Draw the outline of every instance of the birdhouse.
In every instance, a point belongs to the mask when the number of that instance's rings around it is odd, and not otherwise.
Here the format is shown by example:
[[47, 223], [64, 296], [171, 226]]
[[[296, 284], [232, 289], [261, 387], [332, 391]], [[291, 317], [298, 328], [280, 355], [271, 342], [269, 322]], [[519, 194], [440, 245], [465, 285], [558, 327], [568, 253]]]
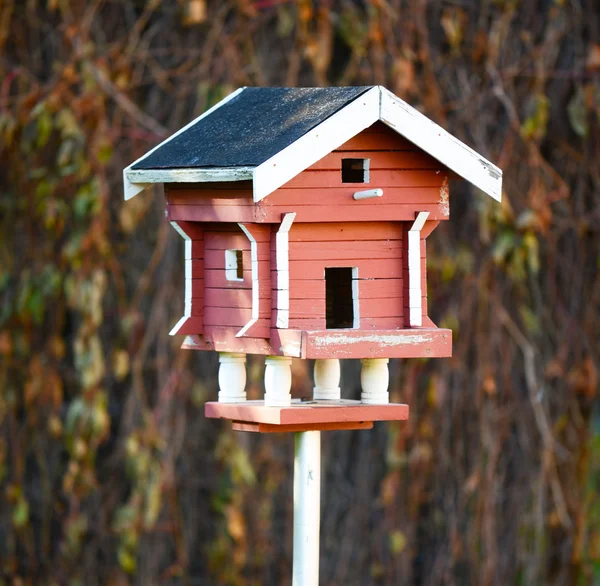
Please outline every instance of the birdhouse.
[[[182, 297], [185, 312], [170, 334], [184, 337], [183, 348], [220, 352], [219, 402], [207, 404], [207, 415], [232, 419], [236, 428], [259, 431], [364, 427], [379, 419], [406, 419], [407, 406], [388, 404], [388, 359], [451, 356], [451, 331], [437, 327], [428, 316], [426, 280], [426, 240], [439, 223], [449, 219], [450, 179], [465, 179], [498, 201], [501, 195], [501, 170], [382, 86], [329, 88], [244, 88], [237, 90], [124, 170], [125, 198], [130, 199], [152, 183], [164, 183], [167, 219], [185, 242], [185, 285]], [[313, 401], [291, 402], [291, 358], [316, 359]], [[247, 353], [266, 356], [264, 402], [245, 401], [245, 362]], [[346, 401], [341, 396], [339, 359], [362, 359], [361, 402]]]

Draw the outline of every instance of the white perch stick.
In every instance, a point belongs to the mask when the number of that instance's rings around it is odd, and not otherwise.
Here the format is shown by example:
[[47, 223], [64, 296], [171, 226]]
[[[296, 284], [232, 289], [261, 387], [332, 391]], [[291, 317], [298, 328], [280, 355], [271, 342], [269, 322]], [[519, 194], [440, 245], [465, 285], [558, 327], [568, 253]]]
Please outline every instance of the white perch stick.
[[360, 200], [383, 196], [383, 190], [380, 188], [376, 188], [376, 189], [360, 191], [353, 193], [353, 200]]
[[292, 586], [318, 586], [319, 574], [320, 505], [321, 441], [321, 435], [320, 431], [295, 432], [294, 491], [294, 524], [293, 547], [293, 579]]

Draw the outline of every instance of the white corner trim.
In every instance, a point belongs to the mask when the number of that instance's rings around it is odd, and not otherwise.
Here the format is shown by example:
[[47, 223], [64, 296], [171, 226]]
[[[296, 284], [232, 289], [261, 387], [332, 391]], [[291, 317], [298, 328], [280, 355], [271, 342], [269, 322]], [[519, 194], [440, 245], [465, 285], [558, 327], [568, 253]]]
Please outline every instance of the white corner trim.
[[185, 289], [184, 306], [184, 315], [172, 329], [169, 334], [172, 336], [176, 335], [179, 329], [188, 318], [191, 317], [192, 303], [192, 239], [177, 222], [171, 220], [170, 224], [184, 240], [185, 249], [184, 254], [185, 277], [184, 284]]
[[429, 212], [419, 212], [415, 221], [408, 232], [408, 273], [409, 281], [408, 285], [409, 303], [409, 324], [413, 327], [422, 327], [422, 299], [421, 276], [421, 231], [429, 215]]
[[294, 142], [254, 169], [253, 179], [254, 201], [258, 202], [296, 176], [301, 172], [352, 138], [361, 131], [375, 123], [379, 118], [380, 91], [378, 87], [373, 87], [328, 118]]
[[359, 329], [360, 325], [360, 315], [359, 292], [359, 280], [358, 267], [352, 267], [352, 290], [353, 312], [353, 329]]
[[353, 195], [353, 200], [361, 200], [373, 198], [382, 197], [383, 195], [383, 191], [380, 187], [375, 189], [367, 190], [355, 192]]
[[236, 337], [243, 337], [249, 329], [257, 322], [259, 315], [259, 288], [258, 265], [258, 250], [256, 240], [246, 226], [239, 222], [238, 225], [250, 241], [251, 251], [252, 279], [252, 304], [251, 319], [246, 323], [244, 327], [237, 332]]
[[[141, 161], [158, 149], [182, 133], [202, 119], [206, 117], [235, 97], [243, 91], [245, 86], [234, 91], [219, 102], [210, 108], [169, 137], [163, 141], [125, 168], [123, 172], [125, 200], [130, 199], [145, 189], [151, 183], [164, 182], [162, 181], [146, 181], [142, 180], [138, 181], [132, 180], [130, 173], [133, 166]], [[209, 181], [208, 178], [203, 181]]]
[[446, 166], [496, 200], [501, 201], [502, 183], [502, 172], [499, 168], [425, 116], [396, 96], [384, 87], [380, 86], [381, 94], [381, 101], [380, 120]]
[[276, 308], [277, 312], [276, 327], [278, 328], [285, 329], [289, 327], [289, 231], [297, 213], [286, 213], [283, 218], [275, 238], [276, 242], [276, 261], [277, 283], [277, 304]]

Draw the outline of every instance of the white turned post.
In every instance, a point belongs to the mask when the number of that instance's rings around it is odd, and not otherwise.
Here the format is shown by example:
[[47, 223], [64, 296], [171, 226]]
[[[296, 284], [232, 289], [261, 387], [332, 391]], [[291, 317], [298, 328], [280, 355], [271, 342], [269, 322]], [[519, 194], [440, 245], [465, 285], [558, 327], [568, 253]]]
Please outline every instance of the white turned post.
[[270, 406], [287, 406], [291, 404], [291, 358], [278, 356], [268, 356], [265, 361], [265, 405]]
[[241, 402], [246, 400], [246, 393], [245, 389], [246, 381], [246, 355], [235, 353], [219, 353], [219, 364], [220, 362], [218, 377], [219, 387], [218, 402], [231, 403]]
[[384, 404], [389, 403], [389, 394], [388, 390], [389, 382], [389, 372], [388, 367], [389, 359], [385, 358], [379, 358], [375, 359], [361, 359], [361, 385], [362, 389], [361, 398], [361, 402], [369, 404]]
[[293, 579], [292, 586], [318, 586], [319, 570], [320, 504], [321, 448], [320, 431], [295, 432], [294, 489], [294, 522], [293, 545]]
[[313, 391], [313, 400], [340, 400], [340, 363], [339, 359], [316, 359], [314, 366], [314, 377], [315, 385]]

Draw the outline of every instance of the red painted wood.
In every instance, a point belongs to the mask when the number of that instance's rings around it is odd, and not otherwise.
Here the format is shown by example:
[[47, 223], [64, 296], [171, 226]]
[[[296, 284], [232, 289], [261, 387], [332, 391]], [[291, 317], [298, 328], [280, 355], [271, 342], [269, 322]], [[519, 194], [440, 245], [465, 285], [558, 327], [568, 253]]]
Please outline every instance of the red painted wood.
[[[363, 318], [361, 315], [360, 322], [360, 330], [392, 329], [404, 327], [404, 319], [402, 316]], [[315, 316], [310, 318], [293, 318], [290, 315], [289, 324], [290, 329], [307, 330], [326, 330], [325, 317], [320, 318]], [[352, 328], [347, 329], [352, 331]]]
[[191, 253], [191, 259], [202, 259], [204, 254], [204, 241], [192, 240]]
[[176, 335], [202, 334], [204, 326], [203, 319], [200, 317], [189, 317], [179, 329], [176, 333]]
[[437, 204], [388, 204], [384, 202], [378, 205], [366, 206], [344, 206], [328, 205], [302, 206], [276, 205], [257, 208], [256, 221], [260, 223], [280, 223], [282, 215], [291, 211], [296, 213], [294, 225], [305, 222], [317, 223], [324, 222], [354, 222], [358, 221], [373, 222], [384, 220], [390, 220], [400, 222], [414, 221], [416, 215], [415, 210], [429, 212], [431, 219], [436, 220], [447, 219], [448, 215], [446, 208]]
[[341, 171], [334, 170], [312, 171], [306, 170], [283, 185], [282, 188], [298, 189], [313, 188], [325, 188], [353, 186], [359, 189], [395, 187], [441, 187], [448, 173], [434, 170], [399, 170], [373, 169], [370, 173], [370, 180], [369, 184], [361, 183], [341, 183]]
[[355, 150], [357, 151], [335, 152], [330, 153], [308, 168], [308, 171], [319, 170], [331, 170], [339, 172], [341, 181], [341, 175], [342, 159], [349, 158], [369, 159], [369, 166], [371, 174], [375, 169], [394, 170], [446, 170], [446, 167], [434, 158], [428, 155], [423, 151], [381, 151]]
[[347, 205], [357, 208], [379, 205], [400, 204], [414, 204], [416, 210], [422, 204], [440, 205], [441, 199], [441, 190], [440, 186], [426, 187], [384, 187], [382, 197], [360, 200], [353, 200], [353, 194], [357, 191], [379, 187], [372, 182], [357, 188], [355, 184], [351, 186], [343, 185], [328, 188], [324, 194], [323, 188], [309, 188], [297, 189], [282, 187], [259, 203], [260, 207], [266, 207], [278, 205], [298, 206], [317, 205]]
[[290, 243], [289, 256], [290, 261], [297, 260], [311, 260], [318, 262], [325, 260], [381, 259], [402, 258], [402, 241], [373, 241], [363, 242], [296, 242]]
[[382, 133], [368, 133], [364, 132], [340, 146], [335, 152], [367, 150], [375, 151], [380, 150], [390, 150], [419, 151], [418, 147], [404, 138], [397, 135], [396, 136], [386, 135]]
[[421, 238], [426, 239], [433, 231], [439, 224], [439, 221], [428, 221], [430, 220], [426, 221], [424, 226], [422, 230], [421, 231]]
[[363, 328], [362, 321], [374, 318], [398, 318], [398, 321], [402, 323], [402, 319], [404, 314], [403, 302], [403, 298], [370, 299], [360, 298], [359, 292], [359, 310], [360, 320], [359, 327]]
[[336, 402], [308, 402], [293, 401], [290, 406], [282, 407], [265, 406], [263, 401], [247, 401], [240, 403], [226, 403], [208, 402], [205, 406], [205, 416], [209, 418], [219, 418], [250, 423], [260, 423], [272, 425], [288, 425], [353, 422], [368, 421], [381, 421], [404, 420], [408, 419], [409, 407], [403, 404], [366, 405], [358, 401], [341, 400]]
[[[378, 259], [372, 260], [366, 259], [362, 259], [351, 261], [335, 261], [337, 260], [315, 262], [307, 260], [290, 260], [289, 267], [290, 280], [323, 279], [325, 267], [350, 267], [354, 266], [358, 267], [358, 277], [362, 279], [371, 278], [378, 278], [382, 279], [391, 278], [401, 278], [403, 266], [402, 263], [402, 256], [395, 259]], [[276, 277], [272, 274], [273, 281], [276, 282]]]
[[[377, 299], [360, 298], [359, 293], [359, 311], [362, 328], [362, 320], [371, 318], [396, 317], [400, 320], [404, 313], [403, 302], [402, 297]], [[326, 310], [325, 303], [325, 297], [318, 299], [290, 299], [290, 320], [294, 321], [298, 319], [312, 319], [316, 316], [320, 316], [325, 315]]]
[[207, 326], [235, 326], [242, 327], [248, 323], [252, 317], [250, 308], [233, 308], [211, 307], [205, 306], [204, 313], [204, 321]]
[[[370, 205], [353, 201], [349, 206], [329, 205], [309, 205], [297, 206], [284, 203], [274, 205], [268, 202], [245, 206], [177, 205], [167, 205], [166, 214], [169, 221], [185, 220], [199, 222], [280, 223], [283, 215], [292, 211], [296, 213], [295, 224], [305, 222], [355, 222], [359, 221], [374, 222], [389, 219], [396, 221], [414, 221], [417, 211], [428, 211], [432, 220], [440, 220], [447, 219], [449, 211], [447, 207], [436, 203], [388, 203], [382, 199], [381, 203]], [[356, 190], [365, 188], [365, 184], [361, 184]], [[370, 188], [382, 186], [371, 185]], [[327, 202], [325, 197], [322, 202]]]
[[175, 205], [167, 204], [166, 211], [166, 216], [168, 221], [179, 221], [181, 220], [199, 222], [251, 222], [255, 221], [255, 209], [253, 205], [243, 206], [224, 206], [216, 207], [209, 204], [203, 205]]
[[252, 287], [252, 277], [251, 270], [244, 270], [244, 281], [230, 281], [226, 279], [225, 272], [223, 269], [207, 269], [204, 273], [205, 287], [210, 288], [245, 289]]
[[192, 279], [198, 279], [203, 278], [204, 271], [205, 267], [205, 259], [192, 259]]
[[195, 188], [179, 189], [175, 192], [170, 192], [165, 195], [166, 201], [170, 204], [179, 204], [188, 205], [193, 203], [204, 204], [214, 203], [216, 205], [249, 205], [253, 200], [252, 191], [238, 190], [217, 190], [213, 191], [201, 190]]
[[381, 221], [377, 222], [360, 222], [354, 221], [341, 223], [297, 224], [293, 224], [289, 234], [289, 242], [342, 241], [401, 240], [403, 236], [403, 224], [398, 222]]
[[237, 249], [250, 251], [250, 242], [246, 235], [239, 229], [239, 233], [223, 232], [211, 232], [207, 230], [205, 234], [205, 250], [216, 250]]
[[216, 182], [179, 183], [171, 183], [165, 185], [165, 193], [184, 191], [188, 189], [194, 189], [211, 192], [217, 190], [229, 190], [233, 189], [238, 190], [246, 190], [252, 192], [252, 180], [246, 180], [242, 181]]
[[185, 232], [185, 234], [193, 240], [199, 243], [203, 242], [204, 238], [204, 228], [202, 225], [195, 222], [185, 222], [183, 221], [178, 223], [179, 228]]
[[372, 429], [373, 425], [373, 421], [318, 423], [293, 424], [289, 425], [277, 425], [262, 423], [232, 421], [232, 430], [259, 433], [291, 433], [307, 431], [322, 431], [345, 430]]
[[[316, 279], [312, 280], [296, 280], [290, 281], [289, 295], [290, 299], [309, 299], [317, 297], [325, 297], [325, 283], [324, 279]], [[276, 281], [273, 281], [273, 291], [275, 294], [277, 285]]]
[[308, 331], [303, 332], [302, 346], [307, 358], [317, 359], [322, 358], [381, 358], [449, 357], [452, 353], [452, 334], [450, 330], [444, 329], [413, 328], [407, 329], [372, 332], [357, 330], [342, 330]]
[[[225, 250], [206, 250], [204, 263], [205, 269], [220, 269], [225, 271]], [[251, 254], [249, 250], [242, 250], [242, 265], [244, 270], [251, 269], [252, 264]], [[265, 262], [268, 264], [270, 257], [270, 253], [267, 247], [266, 252], [262, 251], [258, 254], [258, 259], [259, 263]]]
[[397, 279], [374, 279], [370, 280], [366, 279], [358, 279], [359, 300], [366, 299], [400, 298], [402, 298], [404, 294], [404, 280], [399, 278]]
[[205, 289], [205, 302], [207, 306], [214, 307], [221, 307], [232, 308], [236, 307], [241, 308], [252, 308], [252, 289], [223, 289], [211, 288], [209, 289]]
[[[224, 250], [229, 249], [250, 250], [251, 246], [250, 240], [248, 238], [240, 229], [238, 233], [214, 232], [206, 231], [206, 242], [205, 246], [206, 250]], [[266, 226], [269, 230], [267, 241], [270, 240], [270, 226]], [[257, 232], [256, 238], [258, 242], [260, 234]]]

